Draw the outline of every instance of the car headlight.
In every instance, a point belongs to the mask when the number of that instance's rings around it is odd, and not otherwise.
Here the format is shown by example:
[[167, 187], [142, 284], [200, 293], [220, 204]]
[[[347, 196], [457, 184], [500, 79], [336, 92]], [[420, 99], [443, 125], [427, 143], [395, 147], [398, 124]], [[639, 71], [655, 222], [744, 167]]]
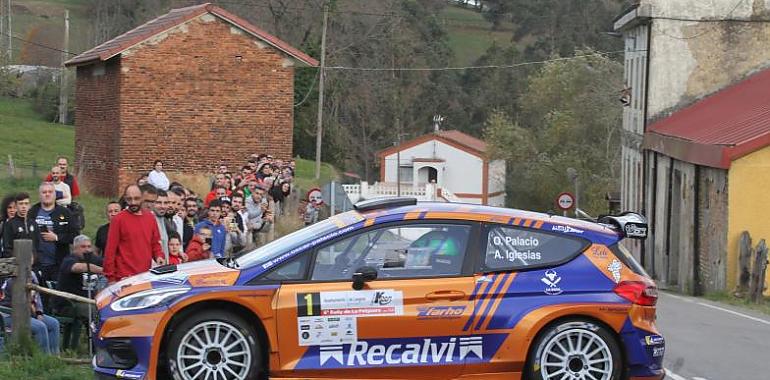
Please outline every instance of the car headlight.
[[112, 310], [117, 311], [127, 311], [136, 310], [153, 307], [173, 298], [191, 291], [191, 287], [173, 287], [171, 288], [164, 288], [147, 290], [133, 294], [113, 302], [111, 305]]

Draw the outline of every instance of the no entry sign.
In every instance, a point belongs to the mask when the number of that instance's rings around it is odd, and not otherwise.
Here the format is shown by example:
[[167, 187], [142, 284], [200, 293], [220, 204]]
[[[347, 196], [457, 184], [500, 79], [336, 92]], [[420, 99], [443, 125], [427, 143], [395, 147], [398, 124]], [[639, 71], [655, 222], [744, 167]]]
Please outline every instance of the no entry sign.
[[564, 192], [559, 194], [556, 200], [557, 206], [561, 210], [565, 211], [569, 210], [573, 208], [575, 203], [575, 198], [573, 194], [568, 192]]

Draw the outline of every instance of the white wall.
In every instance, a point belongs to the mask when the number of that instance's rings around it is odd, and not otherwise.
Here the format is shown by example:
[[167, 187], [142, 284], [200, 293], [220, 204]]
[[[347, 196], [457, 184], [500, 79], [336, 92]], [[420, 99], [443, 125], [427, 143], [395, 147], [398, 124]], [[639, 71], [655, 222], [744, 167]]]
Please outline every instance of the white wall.
[[[506, 165], [504, 160], [494, 160], [489, 163], [489, 167], [488, 190], [490, 194], [505, 191], [506, 169]], [[502, 202], [499, 204], [493, 204], [493, 200], [490, 196], [489, 203], [490, 205], [501, 206], [505, 204], [505, 196], [503, 195], [495, 197], [495, 202]]]
[[[400, 157], [402, 166], [412, 166], [412, 160], [416, 158], [437, 158], [445, 160], [445, 170], [438, 173], [439, 185], [447, 188], [454, 193], [465, 193], [482, 194], [483, 159], [473, 155], [437, 140], [433, 140], [401, 151]], [[394, 153], [385, 157], [385, 182], [397, 182], [396, 167], [397, 154]]]
[[749, 19], [753, 17], [765, 18], [770, 11], [770, 0], [748, 0], [740, 2], [736, 0], [643, 0], [642, 5], [649, 5], [653, 19], [651, 32], [652, 36], [650, 53], [649, 118], [653, 119], [664, 116], [674, 109], [691, 104], [696, 100], [713, 93], [753, 73], [770, 65], [770, 51], [767, 47], [767, 42], [770, 38], [770, 24], [758, 22], [751, 23], [729, 22], [703, 22], [674, 20], [665, 18], [704, 19]]

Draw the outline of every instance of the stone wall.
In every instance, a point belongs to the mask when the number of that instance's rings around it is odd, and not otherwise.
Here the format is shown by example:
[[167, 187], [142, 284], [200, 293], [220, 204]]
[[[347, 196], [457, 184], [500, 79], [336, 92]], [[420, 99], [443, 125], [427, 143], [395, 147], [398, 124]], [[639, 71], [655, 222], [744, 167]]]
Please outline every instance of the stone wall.
[[[751, 18], [770, 18], [770, 0], [748, 0], [741, 2], [737, 0], [643, 0], [641, 5], [649, 5], [653, 17], [650, 59], [648, 119], [654, 121], [741, 80], [754, 73], [770, 66], [770, 51], [767, 47], [767, 42], [770, 38], [770, 22], [750, 22]], [[684, 21], [679, 19], [696, 19], [704, 21]]]

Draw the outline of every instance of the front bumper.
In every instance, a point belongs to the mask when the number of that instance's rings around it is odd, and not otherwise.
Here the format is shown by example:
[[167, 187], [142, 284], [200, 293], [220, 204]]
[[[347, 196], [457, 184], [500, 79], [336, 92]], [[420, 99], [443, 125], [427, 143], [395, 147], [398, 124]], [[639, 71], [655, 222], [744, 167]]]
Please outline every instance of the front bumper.
[[94, 342], [96, 355], [93, 360], [93, 366], [95, 373], [97, 379], [147, 379], [149, 370], [150, 356], [152, 345], [152, 338], [148, 337], [135, 337], [131, 338], [98, 339]]

